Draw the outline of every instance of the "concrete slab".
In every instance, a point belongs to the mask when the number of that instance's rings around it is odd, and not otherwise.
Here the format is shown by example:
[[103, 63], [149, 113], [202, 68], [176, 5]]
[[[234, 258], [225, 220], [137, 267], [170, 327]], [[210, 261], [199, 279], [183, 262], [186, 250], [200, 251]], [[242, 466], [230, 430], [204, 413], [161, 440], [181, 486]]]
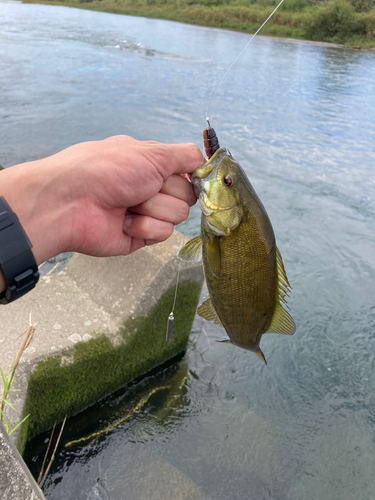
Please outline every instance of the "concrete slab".
[[128, 499], [145, 500], [211, 500], [203, 492], [200, 487], [193, 482], [189, 477], [164, 459], [149, 450], [144, 449], [139, 451], [132, 456], [132, 461], [133, 467], [129, 468], [124, 468], [121, 472], [122, 482], [116, 481], [118, 470], [116, 470], [116, 476], [112, 478], [110, 471], [107, 478], [109, 495], [113, 498], [121, 498], [125, 495]]
[[42, 276], [36, 288], [21, 299], [0, 308], [0, 365], [7, 374], [22, 342], [18, 337], [26, 330], [30, 319], [32, 323], [36, 324], [36, 332], [31, 345], [23, 354], [22, 363], [28, 363], [34, 360], [53, 355], [65, 348], [69, 347], [80, 339], [88, 340], [93, 330], [113, 332], [118, 328], [117, 323], [105, 309], [92, 300], [88, 293], [81, 289], [78, 284], [64, 272], [47, 276]]
[[[40, 277], [40, 281], [35, 289], [21, 299], [0, 308], [0, 366], [4, 372], [8, 372], [22, 341], [18, 337], [26, 330], [30, 318], [37, 325], [36, 334], [31, 346], [24, 352], [22, 363], [52, 355], [82, 339], [89, 340], [91, 331], [107, 331], [114, 334], [123, 320], [132, 315], [145, 314], [167, 289], [175, 284], [177, 267], [181, 269], [181, 282], [185, 279], [202, 280], [201, 266], [192, 265], [174, 257], [186, 239], [176, 231], [171, 238], [162, 244], [146, 247], [128, 256], [123, 257], [99, 258], [76, 254], [62, 272]], [[136, 308], [141, 300], [143, 306]]]
[[45, 497], [33, 478], [30, 473], [22, 458], [7, 434], [2, 423], [0, 423], [0, 498], [6, 500], [45, 500]]
[[[176, 231], [170, 239], [161, 244], [142, 249], [129, 256], [101, 259], [75, 254], [63, 271], [42, 277], [36, 288], [20, 300], [0, 308], [0, 366], [6, 375], [23, 340], [18, 337], [27, 329], [30, 320], [36, 327], [35, 337], [31, 345], [24, 353], [17, 369], [13, 387], [20, 391], [11, 395], [10, 399], [19, 414], [12, 413], [14, 427], [22, 418], [27, 392], [28, 378], [40, 361], [56, 355], [77, 343], [90, 341], [97, 332], [104, 333], [115, 346], [119, 339], [119, 326], [128, 318], [146, 314], [156, 304], [166, 291], [175, 286], [178, 269], [181, 283], [186, 280], [203, 283], [203, 273], [201, 264], [186, 263], [175, 257], [186, 239]], [[44, 498], [13, 444], [18, 442], [19, 429], [10, 438], [6, 435], [4, 427], [0, 425], [0, 498], [23, 500], [24, 499], [39, 500]], [[183, 499], [187, 498], [204, 499], [198, 487], [174, 471], [172, 495], [163, 498]], [[157, 459], [152, 468], [158, 467], [157, 478], [166, 467]], [[145, 498], [150, 498], [152, 486], [144, 485]], [[167, 470], [163, 475], [170, 474]]]
[[[203, 284], [203, 272], [200, 264], [186, 263], [175, 257], [186, 240], [181, 234], [175, 231], [171, 238], [162, 244], [146, 247], [126, 257], [106, 258], [97, 258], [76, 254], [62, 272], [40, 277], [40, 282], [34, 290], [19, 300], [0, 308], [0, 366], [6, 375], [23, 340], [18, 338], [26, 329], [31, 316], [31, 322], [36, 324], [36, 330], [33, 342], [24, 353], [15, 378], [15, 387], [20, 391], [12, 395], [12, 402], [19, 412], [15, 420], [15, 425], [20, 419], [22, 414], [27, 391], [27, 380], [29, 375], [40, 360], [59, 354], [66, 348], [91, 339], [95, 332], [105, 333], [115, 346], [118, 339], [118, 329], [122, 322], [128, 318], [146, 314], [165, 292], [176, 284], [177, 269], [180, 269], [180, 281], [189, 280]], [[18, 439], [18, 431], [13, 438]]]
[[[148, 308], [152, 307], [164, 292], [175, 284], [177, 265], [182, 272], [187, 269], [189, 275], [196, 266], [176, 258], [176, 255], [186, 239], [176, 231], [165, 243], [144, 248], [128, 256], [107, 258], [98, 258], [77, 254], [73, 257], [66, 268], [66, 275], [74, 280], [81, 291], [85, 293], [102, 311], [106, 311], [115, 322], [119, 323], [129, 316], [135, 314], [137, 303], [150, 287], [154, 289]], [[162, 271], [159, 281], [159, 286], [154, 285], [155, 277]], [[172, 269], [172, 275], [164, 268], [168, 264]], [[196, 271], [200, 274], [200, 265]], [[163, 282], [165, 286], [161, 288]]]

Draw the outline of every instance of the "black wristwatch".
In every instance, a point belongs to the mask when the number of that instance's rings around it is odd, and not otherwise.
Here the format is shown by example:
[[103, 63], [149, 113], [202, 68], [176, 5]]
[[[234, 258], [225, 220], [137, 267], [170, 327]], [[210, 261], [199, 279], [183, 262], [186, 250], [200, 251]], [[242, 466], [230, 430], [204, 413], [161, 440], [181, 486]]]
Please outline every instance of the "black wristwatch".
[[6, 304], [15, 300], [22, 296], [34, 288], [39, 279], [38, 267], [33, 254], [31, 250], [32, 246], [27, 236], [16, 215], [11, 209], [3, 197], [0, 195], [0, 268], [6, 280], [7, 289], [0, 294], [0, 304]]

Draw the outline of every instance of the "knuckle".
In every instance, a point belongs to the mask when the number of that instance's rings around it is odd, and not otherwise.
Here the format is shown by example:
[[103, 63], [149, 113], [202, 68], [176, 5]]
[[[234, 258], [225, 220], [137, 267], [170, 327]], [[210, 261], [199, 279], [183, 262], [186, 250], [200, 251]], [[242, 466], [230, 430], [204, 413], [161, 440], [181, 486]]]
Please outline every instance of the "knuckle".
[[181, 205], [180, 210], [180, 218], [181, 218], [180, 222], [184, 221], [188, 218], [190, 209], [188, 203], [183, 202]]

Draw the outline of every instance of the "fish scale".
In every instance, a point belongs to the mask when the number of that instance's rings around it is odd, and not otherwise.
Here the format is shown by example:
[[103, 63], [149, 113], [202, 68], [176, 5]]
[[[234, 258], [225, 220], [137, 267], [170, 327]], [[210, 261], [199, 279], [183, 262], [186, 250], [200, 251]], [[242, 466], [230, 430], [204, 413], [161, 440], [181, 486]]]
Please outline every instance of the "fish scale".
[[[268, 255], [263, 242], [259, 239], [258, 232], [255, 224], [242, 223], [228, 238], [220, 238], [220, 245], [222, 265], [220, 277], [216, 277], [211, 271], [208, 261], [205, 240], [202, 228], [202, 254], [206, 280], [210, 296], [220, 319], [226, 331], [230, 333], [230, 338], [235, 344], [240, 343], [245, 336], [245, 343], [256, 344], [261, 330], [266, 331], [270, 325], [276, 299], [276, 288], [277, 284], [274, 278], [275, 256], [275, 251]], [[251, 246], [241, 245], [242, 241], [252, 241]], [[226, 281], [226, 286], [221, 285]], [[248, 219], [252, 218], [249, 213]]]

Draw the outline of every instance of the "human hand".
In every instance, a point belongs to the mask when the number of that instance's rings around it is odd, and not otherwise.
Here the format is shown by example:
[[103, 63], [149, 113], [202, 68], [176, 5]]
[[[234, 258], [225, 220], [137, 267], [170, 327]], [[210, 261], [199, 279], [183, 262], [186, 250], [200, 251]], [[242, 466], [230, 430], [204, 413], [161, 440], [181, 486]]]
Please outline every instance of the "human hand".
[[46, 159], [9, 168], [0, 173], [0, 191], [18, 217], [33, 246], [33, 252], [38, 264], [62, 252], [74, 251], [97, 256], [126, 255], [144, 246], [165, 240], [172, 234], [174, 226], [187, 218], [190, 206], [195, 203], [196, 197], [189, 181], [180, 174], [192, 172], [204, 163], [204, 159], [197, 146], [190, 144], [170, 145], [153, 142], [141, 142], [126, 136], [117, 136], [101, 141], [78, 144]]

